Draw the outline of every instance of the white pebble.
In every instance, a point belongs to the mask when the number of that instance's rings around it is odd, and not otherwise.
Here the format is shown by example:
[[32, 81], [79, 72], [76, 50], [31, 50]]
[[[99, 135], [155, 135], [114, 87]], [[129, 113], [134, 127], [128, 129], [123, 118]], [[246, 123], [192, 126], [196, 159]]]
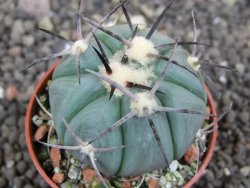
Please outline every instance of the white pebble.
[[75, 159], [73, 158], [71, 158], [70, 161], [71, 164], [74, 164], [75, 163]]
[[169, 182], [168, 181], [165, 185], [165, 188], [172, 188], [172, 184]]
[[7, 168], [12, 168], [13, 167], [15, 162], [12, 160], [10, 162], [9, 160], [6, 164]]
[[3, 88], [1, 86], [0, 88], [0, 99], [3, 99], [4, 97], [4, 92], [5, 92]]
[[221, 61], [219, 64], [223, 66], [227, 66], [226, 67], [228, 66], [228, 62], [226, 61]]
[[226, 176], [230, 176], [231, 174], [230, 170], [228, 168], [224, 168], [224, 172]]
[[145, 177], [145, 182], [149, 182], [150, 178], [151, 177], [146, 176], [148, 177]]
[[228, 83], [227, 82], [227, 79], [225, 75], [221, 75], [219, 78], [219, 81], [224, 84]]
[[243, 64], [239, 63], [238, 63], [235, 65], [235, 69], [241, 73], [244, 73], [245, 71], [245, 66]]
[[135, 186], [136, 184], [136, 182], [134, 180], [132, 183], [132, 186]]
[[221, 22], [221, 18], [219, 17], [215, 17], [212, 21], [213, 25], [216, 25], [220, 23]]
[[250, 174], [250, 166], [244, 166], [246, 167], [242, 167], [240, 170], [240, 173], [244, 176], [246, 177], [247, 176]]
[[177, 162], [179, 161], [175, 160], [174, 161], [173, 160], [169, 166], [171, 172], [175, 172], [178, 168], [179, 163]]
[[78, 170], [75, 166], [71, 165], [71, 166], [68, 173], [68, 177], [71, 179], [77, 179], [78, 171]]
[[57, 168], [54, 168], [54, 173], [56, 173], [60, 172], [60, 168], [59, 167], [55, 167]]
[[161, 176], [159, 180], [159, 184], [160, 186], [164, 186], [167, 182], [166, 178], [163, 176]]

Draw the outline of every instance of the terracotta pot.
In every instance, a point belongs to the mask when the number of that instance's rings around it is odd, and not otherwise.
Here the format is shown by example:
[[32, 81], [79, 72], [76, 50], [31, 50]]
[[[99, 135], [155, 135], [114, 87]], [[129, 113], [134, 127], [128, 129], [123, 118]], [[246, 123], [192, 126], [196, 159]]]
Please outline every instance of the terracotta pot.
[[[34, 126], [32, 122], [32, 118], [35, 113], [38, 106], [34, 94], [30, 98], [26, 113], [25, 131], [28, 150], [28, 151], [35, 166], [38, 171], [47, 183], [53, 188], [59, 188], [57, 184], [54, 183], [50, 177], [46, 174], [37, 158], [35, 145], [33, 140], [34, 130]], [[190, 181], [185, 184], [184, 188], [188, 188], [192, 186], [201, 177], [211, 158], [216, 144], [217, 136], [217, 131], [216, 127], [219, 125], [215, 124], [213, 132], [209, 138], [209, 146], [207, 151], [203, 158], [203, 160], [198, 172]], [[40, 80], [37, 85], [35, 89], [35, 93], [36, 92], [38, 96], [43, 90], [46, 85], [48, 80], [51, 79], [52, 74], [57, 65], [61, 62], [58, 59], [49, 69], [45, 74]], [[205, 87], [208, 98], [208, 104], [211, 108], [211, 112], [213, 115], [217, 115], [215, 104], [211, 94], [206, 85]], [[215, 116], [212, 121], [216, 120]]]

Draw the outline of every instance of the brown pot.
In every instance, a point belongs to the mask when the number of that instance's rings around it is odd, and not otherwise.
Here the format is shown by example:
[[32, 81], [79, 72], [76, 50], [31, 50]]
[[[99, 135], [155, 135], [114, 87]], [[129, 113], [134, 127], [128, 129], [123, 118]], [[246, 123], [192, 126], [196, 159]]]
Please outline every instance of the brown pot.
[[[48, 184], [53, 188], [59, 188], [57, 184], [54, 183], [50, 177], [46, 174], [37, 158], [35, 145], [33, 139], [34, 131], [34, 127], [32, 122], [32, 118], [36, 111], [36, 109], [38, 105], [35, 98], [34, 93], [30, 98], [26, 113], [25, 131], [28, 150], [32, 160], [36, 168], [41, 175]], [[184, 188], [188, 188], [192, 186], [203, 174], [203, 173], [207, 166], [213, 154], [216, 143], [217, 137], [217, 131], [216, 127], [218, 126], [216, 122], [214, 129], [210, 137], [209, 138], [209, 146], [197, 174], [188, 182], [184, 185]], [[61, 62], [58, 59], [49, 69], [45, 74], [40, 80], [35, 88], [35, 92], [36, 92], [38, 96], [43, 90], [46, 85], [48, 80], [51, 79], [52, 74], [57, 65]], [[207, 87], [206, 85], [205, 87], [208, 98], [208, 105], [210, 106], [211, 110], [211, 114], [217, 116], [217, 114], [215, 104], [212, 96], [210, 92]], [[213, 121], [214, 121], [218, 118], [214, 117], [213, 117]]]

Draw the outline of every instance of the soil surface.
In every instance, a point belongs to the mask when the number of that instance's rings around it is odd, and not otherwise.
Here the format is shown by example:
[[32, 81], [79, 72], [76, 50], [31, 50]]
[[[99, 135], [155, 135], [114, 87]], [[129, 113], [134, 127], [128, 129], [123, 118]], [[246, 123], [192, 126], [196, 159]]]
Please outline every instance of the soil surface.
[[[222, 95], [221, 99], [217, 101], [219, 114], [223, 112], [232, 101], [233, 108], [220, 123], [219, 133], [217, 146], [211, 162], [206, 172], [195, 187], [242, 188], [250, 187], [250, 82], [250, 2], [246, 0], [209, 0], [205, 1], [199, 0], [189, 0], [183, 1], [177, 0], [171, 9], [159, 29], [175, 39], [178, 35], [181, 41], [192, 41], [192, 27], [191, 10], [194, 9], [196, 14], [198, 41], [209, 42], [214, 46], [206, 51], [205, 57], [220, 65], [225, 65], [238, 70], [238, 73], [213, 68], [206, 71], [215, 82]], [[64, 45], [62, 41], [45, 34], [36, 28], [43, 27], [57, 32], [69, 39], [76, 40], [76, 17], [77, 1], [59, 0], [52, 0], [49, 5], [47, 0], [40, 1], [28, 0], [0, 0], [0, 115], [0, 188], [13, 187], [17, 188], [48, 187], [36, 171], [27, 152], [24, 131], [24, 123], [26, 106], [35, 84], [50, 64], [44, 63], [30, 69], [21, 74], [21, 70], [28, 64], [37, 59], [61, 50]], [[129, 10], [132, 16], [141, 14], [145, 16], [149, 27], [169, 1], [165, 0], [143, 1], [130, 0]], [[120, 1], [116, 0], [103, 0], [87, 0], [83, 7], [90, 16], [100, 19], [113, 7]], [[86, 33], [90, 27], [83, 23], [83, 29]]]

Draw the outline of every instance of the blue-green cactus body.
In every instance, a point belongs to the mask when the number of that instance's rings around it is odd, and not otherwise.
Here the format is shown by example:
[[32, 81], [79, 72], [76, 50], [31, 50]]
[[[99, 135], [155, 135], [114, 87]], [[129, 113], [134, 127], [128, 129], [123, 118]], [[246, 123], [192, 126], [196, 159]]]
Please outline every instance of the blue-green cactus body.
[[[87, 50], [81, 54], [81, 85], [78, 84], [76, 75], [75, 58], [71, 56], [64, 57], [63, 61], [56, 69], [53, 75], [53, 81], [49, 89], [50, 103], [56, 130], [59, 138], [64, 145], [78, 145], [63, 123], [61, 118], [64, 117], [76, 134], [84, 141], [90, 141], [117, 121], [131, 111], [130, 106], [130, 100], [127, 96], [118, 97], [114, 96], [109, 101], [109, 93], [100, 80], [93, 75], [85, 71], [86, 68], [98, 72], [101, 65], [99, 58], [94, 51], [92, 46], [98, 48], [96, 43], [92, 41]], [[99, 170], [107, 176], [117, 175], [120, 176], [134, 176], [166, 166], [163, 156], [151, 129], [145, 117], [134, 117], [123, 124], [121, 127], [114, 130], [92, 144], [96, 147], [112, 147], [125, 145], [125, 148], [110, 152], [102, 153], [95, 153], [96, 162]], [[206, 106], [206, 94], [203, 87], [202, 80], [182, 68], [172, 64], [164, 81], [158, 89], [166, 94], [157, 93], [155, 99], [160, 106], [192, 109], [205, 112]], [[181, 158], [194, 139], [196, 132], [202, 125], [204, 120], [204, 116], [176, 113], [162, 113], [158, 112], [151, 115], [151, 117], [159, 134], [163, 147], [165, 153], [169, 162], [175, 159]], [[123, 49], [123, 45], [115, 39], [101, 32], [97, 32], [96, 35], [101, 42], [106, 53], [110, 57], [119, 50]], [[179, 47], [174, 52], [173, 59], [192, 70], [187, 61], [188, 52]], [[174, 42], [173, 40], [156, 32], [151, 39], [155, 45], [170, 43]], [[110, 28], [109, 29], [125, 38], [129, 38], [131, 33], [128, 27], [123, 25]], [[166, 65], [166, 61], [154, 61], [154, 71], [155, 75], [159, 76]], [[139, 31], [138, 36], [144, 36], [148, 33], [148, 29]], [[172, 48], [167, 48], [162, 55], [170, 56]], [[75, 157], [80, 158], [80, 153], [74, 152]], [[157, 78], [153, 78], [152, 85], [153, 85]], [[138, 92], [138, 89], [132, 89], [133, 92]]]

